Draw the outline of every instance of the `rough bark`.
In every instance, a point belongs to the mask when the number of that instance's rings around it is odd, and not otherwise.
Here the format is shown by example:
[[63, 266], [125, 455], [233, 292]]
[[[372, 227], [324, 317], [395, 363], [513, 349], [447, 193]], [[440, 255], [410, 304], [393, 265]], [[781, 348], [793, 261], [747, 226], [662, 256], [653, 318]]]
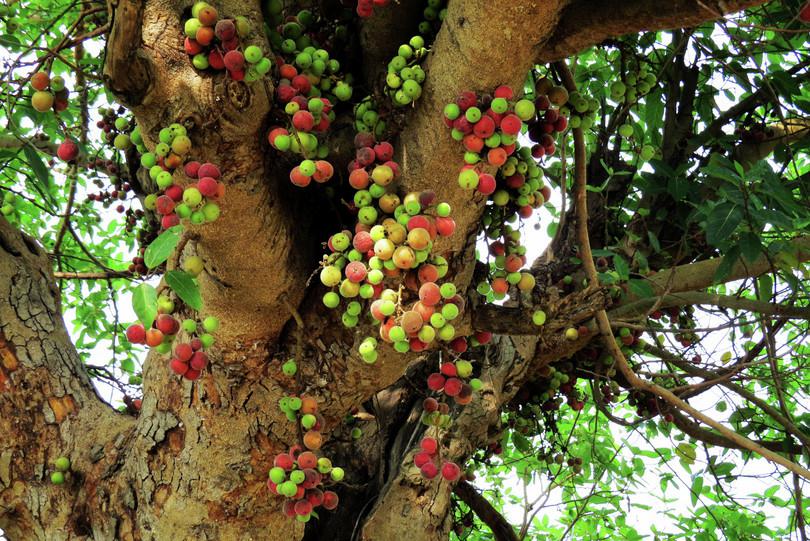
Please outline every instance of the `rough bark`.
[[[318, 300], [322, 293], [306, 286], [316, 262], [318, 245], [332, 224], [314, 222], [322, 215], [316, 187], [305, 192], [291, 187], [285, 177], [290, 164], [276, 162], [265, 142], [274, 89], [266, 83], [247, 85], [194, 71], [182, 49], [182, 15], [188, 4], [173, 0], [122, 1], [109, 4], [113, 20], [104, 73], [110, 88], [132, 108], [148, 144], [156, 140], [159, 129], [175, 121], [186, 125], [194, 144], [194, 158], [219, 164], [227, 187], [222, 217], [216, 223], [192, 230], [199, 238], [185, 249], [201, 254], [207, 263], [201, 279], [206, 311], [224, 320], [210, 370], [194, 384], [172, 378], [166, 359], [152, 354], [145, 364], [143, 405], [138, 419], [113, 413], [95, 395], [56, 310], [50, 265], [41, 249], [0, 220], [0, 431], [5, 436], [0, 446], [0, 525], [11, 539], [267, 539], [348, 539], [358, 528], [367, 539], [447, 539], [451, 493], [448, 483], [427, 483], [410, 468], [410, 444], [419, 425], [411, 406], [419, 401], [410, 379], [423, 376], [425, 357], [386, 353], [370, 368], [353, 354], [360, 336], [343, 331]], [[639, 21], [618, 25], [605, 18], [603, 30], [590, 18], [585, 35], [569, 24], [577, 4], [565, 0], [501, 2], [452, 1], [427, 66], [427, 85], [396, 144], [405, 191], [431, 189], [453, 206], [459, 232], [437, 248], [451, 259], [454, 282], [463, 290], [472, 279], [474, 234], [485, 199], [456, 188], [460, 151], [442, 123], [440, 111], [460, 90], [489, 91], [501, 83], [518, 89], [534, 60], [554, 56], [642, 27]], [[560, 338], [559, 328], [584, 320], [610, 303], [601, 290], [562, 299], [549, 288], [543, 299], [552, 308], [544, 331], [525, 338], [501, 339], [481, 361], [489, 375], [480, 398], [459, 412], [453, 429], [443, 436], [453, 458], [462, 459], [498, 435], [500, 409], [537, 370], [584, 347], [591, 337], [568, 343]], [[287, 393], [309, 393], [321, 402], [331, 440], [325, 450], [359, 482], [341, 487], [340, 527], [303, 526], [283, 517], [264, 483], [273, 456], [295, 441], [295, 435], [275, 404]], [[341, 420], [352, 408], [371, 409], [376, 417], [363, 423], [374, 435], [364, 442], [352, 443]], [[660, 27], [678, 24], [678, 15], [689, 14], [685, 25], [715, 16], [690, 2], [675, 2], [684, 12], [672, 11], [651, 23]], [[74, 472], [67, 484], [56, 488], [47, 482], [48, 464], [59, 455], [70, 456]], [[224, 16], [245, 15], [259, 27], [262, 21], [258, 2], [227, 0], [217, 6]], [[297, 351], [303, 386], [281, 374], [279, 361]], [[362, 38], [369, 42], [392, 39], [395, 31], [372, 21]], [[470, 325], [510, 333], [483, 309]], [[302, 343], [289, 321], [296, 308], [303, 318]], [[396, 9], [413, 10], [413, 1], [384, 13], [394, 21]], [[625, 4], [648, 10], [642, 1]], [[252, 41], [267, 46], [258, 32]], [[757, 3], [737, 2], [734, 9]]]
[[[195, 159], [220, 165], [227, 188], [227, 209], [216, 223], [195, 229], [200, 238], [196, 249], [209, 263], [202, 281], [207, 310], [213, 314], [226, 315], [230, 324], [223, 329], [223, 338], [246, 340], [277, 338], [287, 318], [278, 316], [287, 311], [281, 301], [282, 295], [295, 306], [301, 301], [308, 271], [304, 262], [312, 258], [313, 243], [301, 243], [299, 239], [319, 236], [311, 228], [312, 215], [303, 211], [305, 202], [293, 197], [289, 182], [284, 182], [282, 170], [266, 159], [268, 147], [265, 138], [267, 115], [271, 109], [273, 88], [266, 80], [251, 86], [222, 77], [198, 73], [189, 62], [182, 46], [182, 19], [185, 3], [166, 0], [149, 2], [125, 10], [126, 2], [118, 6], [105, 65], [110, 87], [132, 108], [148, 144], [153, 144], [160, 129], [173, 122], [184, 123], [193, 142]], [[247, 16], [256, 29], [248, 41], [268, 48], [261, 31], [262, 17], [258, 2], [231, 1], [222, 3], [220, 10], [225, 17]], [[132, 72], [126, 68], [133, 57], [144, 58], [142, 63], [151, 67], [148, 71], [149, 89], [142, 89], [143, 77], [131, 81]], [[119, 34], [141, 38], [124, 44], [117, 40]], [[133, 84], [138, 98], [131, 97]]]
[[[11, 539], [60, 539], [72, 535], [87, 534], [85, 499], [89, 487], [82, 482], [83, 473], [90, 465], [89, 450], [113, 441], [134, 424], [132, 420], [110, 410], [98, 399], [61, 319], [55, 297], [58, 293], [51, 275], [51, 264], [41, 247], [12, 228], [5, 219], [0, 219], [0, 435], [0, 526]], [[54, 461], [59, 455], [70, 458], [75, 473], [69, 476], [66, 485], [58, 486], [49, 483]], [[106, 528], [110, 522], [100, 517], [94, 528]]]
[[663, 2], [652, 0], [640, 0], [629, 2], [618, 0], [580, 0], [570, 3], [561, 15], [560, 22], [551, 38], [538, 54], [538, 62], [550, 62], [566, 58], [590, 46], [611, 38], [641, 31], [653, 31], [694, 26], [709, 20], [719, 19], [730, 14], [766, 3], [768, 0], [750, 0], [718, 1], [682, 0]]

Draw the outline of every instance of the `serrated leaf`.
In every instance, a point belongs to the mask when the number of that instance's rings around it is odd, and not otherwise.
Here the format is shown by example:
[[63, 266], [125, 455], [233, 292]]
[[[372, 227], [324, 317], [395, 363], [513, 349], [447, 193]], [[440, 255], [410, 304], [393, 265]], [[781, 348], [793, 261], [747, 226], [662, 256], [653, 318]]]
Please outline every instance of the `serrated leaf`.
[[708, 242], [714, 246], [725, 243], [728, 239], [736, 230], [743, 218], [742, 210], [737, 206], [731, 203], [726, 202], [716, 206], [708, 216], [706, 224], [706, 238]]
[[620, 279], [624, 281], [628, 280], [630, 271], [628, 263], [619, 255], [614, 255], [613, 260], [614, 268], [619, 275]]
[[734, 265], [738, 260], [740, 255], [740, 250], [739, 246], [735, 245], [726, 253], [716, 270], [714, 278], [715, 283], [719, 283], [724, 282], [726, 278], [730, 275]]
[[144, 255], [144, 261], [147, 267], [151, 269], [158, 266], [167, 260], [176, 247], [181, 237], [183, 226], [179, 225], [170, 228], [160, 234], [146, 249]]
[[157, 316], [157, 291], [153, 286], [147, 283], [142, 283], [133, 290], [132, 304], [133, 310], [138, 317], [139, 321], [148, 329], [152, 324]]
[[170, 288], [177, 294], [180, 299], [193, 309], [197, 311], [202, 311], [202, 301], [198, 285], [192, 276], [187, 272], [180, 270], [173, 270], [165, 274], [165, 279]]

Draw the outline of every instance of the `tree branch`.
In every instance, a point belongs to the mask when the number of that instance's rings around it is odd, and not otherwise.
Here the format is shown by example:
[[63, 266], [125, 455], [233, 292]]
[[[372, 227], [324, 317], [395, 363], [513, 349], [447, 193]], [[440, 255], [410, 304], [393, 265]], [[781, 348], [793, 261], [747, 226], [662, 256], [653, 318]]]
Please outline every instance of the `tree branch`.
[[774, 315], [795, 318], [810, 319], [810, 308], [773, 303], [725, 295], [694, 291], [680, 293], [642, 299], [618, 307], [609, 312], [610, 318], [626, 318], [645, 315], [651, 308], [656, 307], [660, 309], [676, 306], [703, 305], [710, 305], [737, 310], [759, 313], [765, 315]]
[[[677, 266], [657, 273], [647, 278], [655, 293], [659, 295], [663, 293], [672, 294], [703, 289], [715, 284], [715, 276], [717, 269], [724, 259], [720, 257], [694, 263]], [[766, 256], [762, 255], [753, 262], [745, 262], [738, 260], [733, 266], [731, 272], [721, 281], [725, 283], [749, 277], [756, 277], [772, 270], [770, 262]], [[810, 236], [799, 236], [787, 242], [790, 248], [796, 251], [796, 259], [801, 263], [810, 260]], [[626, 302], [636, 300], [631, 295]]]
[[492, 531], [495, 541], [518, 541], [518, 538], [509, 522], [480, 494], [477, 491], [474, 486], [465, 481], [460, 481], [454, 488], [454, 493], [472, 509], [475, 513]]
[[[632, 387], [656, 395], [670, 405], [687, 413], [694, 418], [719, 431], [721, 435], [745, 449], [753, 452], [772, 462], [779, 464], [789, 470], [810, 480], [810, 471], [730, 429], [686, 403], [669, 390], [639, 378], [631, 368], [612, 333], [609, 319], [605, 310], [598, 310], [597, 315], [597, 323], [607, 348], [613, 356], [618, 370]], [[578, 128], [573, 130], [575, 146], [575, 179], [578, 233], [582, 262], [591, 285], [598, 283], [598, 277], [590, 245], [588, 233], [586, 183], [586, 150], [583, 130]], [[570, 71], [561, 63], [560, 70], [565, 85], [571, 91], [577, 89]], [[691, 265], [702, 265], [703, 262]], [[804, 255], [810, 255], [810, 251]]]
[[568, 57], [590, 46], [598, 44], [606, 39], [646, 31], [651, 31], [695, 26], [705, 21], [722, 18], [726, 15], [763, 4], [767, 0], [736, 0], [721, 2], [693, 0], [676, 0], [665, 2], [654, 0], [634, 0], [630, 1], [616, 0], [578, 0], [567, 6], [552, 37], [540, 51], [537, 58], [539, 62], [550, 62]]
[[654, 346], [648, 344], [644, 349], [648, 352], [677, 367], [690, 375], [700, 377], [709, 383], [713, 380], [735, 393], [756, 406], [783, 426], [786, 431], [801, 441], [806, 448], [810, 451], [810, 437], [775, 408], [771, 406], [751, 392], [720, 374], [707, 370], [702, 369], [662, 348]]
[[[76, 473], [90, 468], [89, 449], [112, 441], [113, 436], [132, 426], [134, 420], [116, 414], [103, 403], [96, 393], [59, 315], [49, 260], [44, 250], [32, 240], [13, 228], [4, 218], [0, 217], [0, 435], [0, 507], [13, 509], [12, 514], [0, 513], [0, 526], [11, 539], [29, 539], [31, 532], [40, 531], [43, 538], [59, 538], [64, 536], [72, 516], [71, 510], [82, 497], [82, 484], [73, 482], [61, 488], [48, 482], [53, 460], [59, 456], [68, 456]], [[37, 531], [35, 524], [45, 525]]]
[[153, 68], [149, 57], [141, 51], [143, 12], [145, 3], [137, 0], [121, 0], [109, 3], [111, 30], [107, 41], [103, 74], [106, 86], [117, 95], [122, 102], [130, 106], [139, 105], [147, 94], [153, 79]]
[[112, 278], [131, 278], [135, 275], [128, 271], [116, 271], [94, 272], [70, 272], [66, 271], [62, 272], [53, 272], [55, 279], [86, 280], [104, 280]]
[[[687, 435], [711, 445], [732, 449], [744, 451], [751, 451], [750, 448], [730, 438], [703, 428], [697, 423], [691, 420], [676, 410], [670, 412], [673, 417], [673, 421], [676, 426]], [[802, 447], [796, 444], [790, 439], [779, 441], [769, 441], [761, 440], [751, 441], [755, 444], [774, 453], [779, 453], [800, 454], [802, 451]]]

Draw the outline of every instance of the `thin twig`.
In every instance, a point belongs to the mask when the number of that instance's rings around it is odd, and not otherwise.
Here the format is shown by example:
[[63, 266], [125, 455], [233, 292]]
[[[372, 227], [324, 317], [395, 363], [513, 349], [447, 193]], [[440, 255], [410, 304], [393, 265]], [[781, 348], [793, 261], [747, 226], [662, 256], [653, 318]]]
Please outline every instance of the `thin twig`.
[[[809, 470], [754, 442], [704, 414], [679, 398], [669, 390], [639, 378], [630, 367], [623, 353], [617, 344], [611, 329], [610, 321], [605, 310], [598, 310], [596, 316], [597, 322], [607, 348], [613, 356], [616, 366], [631, 386], [637, 389], [655, 394], [669, 404], [687, 413], [694, 418], [708, 425], [736, 444], [809, 480], [810, 474]], [[577, 210], [577, 227], [581, 258], [592, 288], [598, 284], [598, 276], [593, 259], [589, 240], [586, 183], [586, 148], [582, 128], [573, 129], [575, 149], [575, 199]], [[561, 76], [569, 91], [577, 90], [570, 72], [564, 63], [559, 62]]]

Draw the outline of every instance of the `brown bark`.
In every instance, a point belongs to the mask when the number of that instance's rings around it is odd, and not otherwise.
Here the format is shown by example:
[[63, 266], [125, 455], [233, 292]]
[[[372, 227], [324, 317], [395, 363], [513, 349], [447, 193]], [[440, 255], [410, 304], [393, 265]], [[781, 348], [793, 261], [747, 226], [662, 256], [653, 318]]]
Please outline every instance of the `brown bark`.
[[492, 531], [496, 541], [518, 541], [518, 538], [513, 528], [505, 519], [482, 495], [478, 493], [474, 486], [465, 481], [461, 481], [454, 488], [454, 493], [471, 508]]
[[[82, 483], [82, 474], [90, 465], [89, 451], [110, 442], [133, 425], [133, 421], [105, 407], [98, 398], [66, 331], [57, 307], [50, 263], [46, 254], [35, 242], [14, 230], [5, 219], [0, 219], [0, 435], [0, 526], [11, 539], [60, 539], [72, 533], [78, 535], [84, 528], [83, 496], [88, 487]], [[71, 459], [73, 472], [63, 486], [51, 485], [50, 480], [54, 460], [61, 455]], [[103, 528], [110, 522], [102, 519], [94, 527]]]
[[[409, 385], [427, 357], [384, 353], [373, 368], [363, 364], [353, 352], [362, 333], [345, 333], [318, 301], [322, 292], [305, 286], [316, 261], [320, 235], [317, 191], [292, 188], [286, 178], [287, 164], [275, 162], [264, 141], [272, 105], [272, 86], [262, 82], [251, 86], [193, 71], [182, 48], [182, 12], [188, 5], [174, 0], [122, 1], [109, 4], [113, 20], [104, 73], [110, 88], [133, 109], [147, 143], [155, 142], [159, 129], [175, 121], [186, 125], [194, 144], [194, 158], [219, 164], [227, 187], [222, 217], [216, 223], [193, 229], [200, 239], [185, 249], [202, 255], [207, 265], [201, 279], [206, 312], [224, 320], [210, 370], [197, 383], [179, 382], [170, 373], [166, 359], [152, 354], [145, 364], [143, 405], [137, 420], [111, 412], [95, 395], [56, 310], [50, 264], [40, 248], [15, 232], [0, 218], [0, 434], [0, 525], [11, 539], [302, 539], [304, 527], [280, 515], [280, 502], [268, 494], [264, 481], [273, 456], [295, 441], [295, 434], [275, 405], [284, 394], [303, 392], [319, 399], [332, 440], [325, 451], [366, 485], [341, 487], [346, 522], [353, 521], [366, 539], [446, 539], [452, 490], [446, 482], [427, 483], [411, 469], [408, 444], [419, 425], [399, 402], [416, 403], [419, 397]], [[501, 2], [453, 1], [426, 67], [429, 79], [396, 145], [405, 191], [431, 189], [453, 206], [458, 234], [437, 247], [451, 259], [455, 283], [463, 290], [472, 280], [474, 235], [485, 199], [457, 188], [460, 151], [442, 123], [440, 110], [462, 90], [487, 92], [504, 83], [518, 89], [535, 59], [639, 28], [607, 24], [601, 34], [592, 21], [587, 39], [569, 25], [574, 4], [565, 0]], [[501, 339], [482, 360], [491, 375], [479, 398], [459, 412], [454, 428], [444, 436], [451, 458], [462, 459], [498, 435], [501, 407], [545, 364], [573, 354], [591, 339], [562, 341], [559, 329], [584, 320], [609, 303], [601, 290], [559, 299], [551, 289], [544, 300], [551, 307], [548, 325], [528, 338]], [[340, 420], [374, 396], [377, 431], [368, 420], [369, 439], [352, 444]], [[278, 361], [297, 351], [296, 332], [283, 332], [296, 307], [305, 322], [298, 361], [304, 388], [282, 375]], [[68, 484], [56, 488], [47, 483], [48, 464], [59, 455], [70, 456], [74, 472]], [[225, 17], [244, 15], [261, 27], [259, 2], [227, 0], [216, 6]], [[483, 308], [471, 319], [473, 327], [515, 332]], [[335, 531], [346, 539], [355, 528], [323, 529], [310, 525], [307, 538], [327, 539]], [[392, 29], [370, 23], [363, 40], [392, 39]], [[528, 316], [518, 306], [509, 308], [515, 319]], [[268, 46], [259, 32], [250, 41]], [[386, 16], [397, 21], [394, 4]], [[692, 13], [692, 2], [677, 2]], [[705, 19], [713, 14], [696, 10]]]
[[564, 59], [604, 40], [641, 31], [651, 31], [689, 27], [694, 26], [709, 20], [719, 19], [730, 14], [766, 3], [767, 0], [704, 1], [694, 0], [681, 0], [662, 2], [655, 0], [636, 0], [632, 1], [614, 0], [578, 0], [570, 3], [561, 15], [560, 22], [551, 38], [538, 54], [538, 62], [549, 62]]

